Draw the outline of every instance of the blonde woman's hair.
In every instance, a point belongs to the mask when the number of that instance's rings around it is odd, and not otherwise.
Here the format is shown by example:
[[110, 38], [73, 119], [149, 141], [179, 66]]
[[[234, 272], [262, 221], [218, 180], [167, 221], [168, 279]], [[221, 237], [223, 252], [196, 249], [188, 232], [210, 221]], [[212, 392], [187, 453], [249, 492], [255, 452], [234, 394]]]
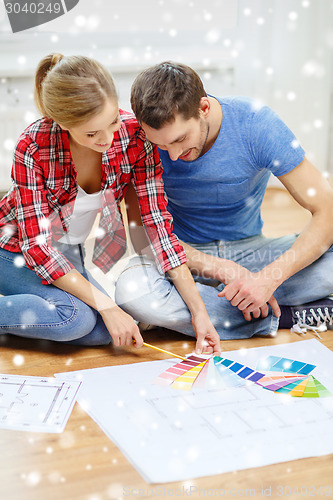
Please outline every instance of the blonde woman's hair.
[[93, 59], [82, 56], [70, 56], [66, 57], [58, 53], [52, 53], [42, 59], [36, 69], [34, 97], [37, 108], [43, 116], [50, 118], [67, 129], [81, 124], [102, 111], [108, 98], [118, 101], [115, 85], [111, 75], [103, 65]]

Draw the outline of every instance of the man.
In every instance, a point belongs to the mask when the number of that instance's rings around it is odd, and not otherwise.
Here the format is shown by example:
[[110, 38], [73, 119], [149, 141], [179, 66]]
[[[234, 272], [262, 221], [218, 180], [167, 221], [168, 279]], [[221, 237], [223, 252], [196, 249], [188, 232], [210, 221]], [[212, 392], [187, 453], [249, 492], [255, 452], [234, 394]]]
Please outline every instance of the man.
[[[132, 107], [149, 140], [158, 146], [164, 171], [163, 178], [169, 202], [168, 209], [173, 217], [175, 234], [182, 240], [190, 269], [206, 277], [217, 279], [220, 283], [217, 287], [221, 310], [222, 298], [241, 311], [248, 322], [257, 326], [268, 318], [267, 303], [279, 316], [278, 299], [281, 309], [280, 328], [294, 326], [295, 330], [333, 327], [333, 301], [328, 297], [333, 291], [333, 191], [321, 174], [309, 161], [295, 137], [281, 119], [268, 106], [260, 106], [254, 100], [240, 97], [216, 98], [206, 94], [199, 76], [189, 67], [181, 64], [166, 62], [147, 69], [137, 77], [132, 87], [131, 100]], [[261, 205], [270, 173], [276, 175], [298, 203], [312, 213], [312, 219], [299, 235], [268, 239], [262, 235]], [[214, 314], [219, 310], [214, 297]], [[222, 332], [221, 338], [232, 338]]]

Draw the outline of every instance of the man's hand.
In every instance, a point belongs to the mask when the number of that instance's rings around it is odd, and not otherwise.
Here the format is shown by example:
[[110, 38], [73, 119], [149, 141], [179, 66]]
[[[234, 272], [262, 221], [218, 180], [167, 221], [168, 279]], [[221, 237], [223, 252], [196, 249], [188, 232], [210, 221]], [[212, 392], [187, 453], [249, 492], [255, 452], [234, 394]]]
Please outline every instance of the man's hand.
[[273, 294], [276, 288], [276, 284], [269, 279], [263, 277], [261, 273], [253, 273], [247, 271], [246, 276], [235, 280], [226, 285], [224, 289], [217, 295], [220, 297], [225, 297], [231, 304], [241, 310], [246, 320], [251, 320], [251, 312], [254, 318], [265, 317], [268, 315], [268, 304], [270, 305], [275, 316], [279, 317], [281, 313], [279, 306]]
[[196, 334], [197, 339], [196, 346], [195, 350], [197, 354], [212, 353], [217, 356], [221, 355], [220, 339], [218, 334], [211, 321], [207, 313], [199, 313], [192, 316], [192, 322], [194, 330]]

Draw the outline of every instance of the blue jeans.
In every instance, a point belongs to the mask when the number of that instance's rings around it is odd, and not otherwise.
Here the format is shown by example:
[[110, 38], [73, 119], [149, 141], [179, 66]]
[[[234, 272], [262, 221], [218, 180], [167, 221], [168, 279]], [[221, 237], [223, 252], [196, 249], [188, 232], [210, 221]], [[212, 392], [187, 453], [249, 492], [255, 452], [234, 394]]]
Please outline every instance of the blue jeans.
[[[14, 253], [0, 248], [0, 294], [4, 295], [0, 300], [0, 332], [24, 337], [57, 341], [80, 345], [102, 345], [111, 343], [111, 337], [99, 313], [94, 309], [72, 295], [52, 285], [43, 285], [40, 277], [26, 266], [20, 253]], [[99, 289], [106, 293], [86, 269], [84, 265], [84, 251], [81, 245], [56, 244], [58, 248], [83, 276]]]
[[[134, 257], [118, 278], [115, 297], [117, 304], [139, 321], [152, 324], [194, 336], [189, 310], [172, 283], [164, 276], [159, 274], [152, 261], [144, 257]], [[266, 336], [275, 334], [278, 328], [278, 320], [269, 307], [269, 316], [245, 321], [243, 314], [226, 299], [218, 297], [217, 293], [223, 289], [224, 285], [205, 278], [195, 277], [197, 287], [213, 323], [221, 339], [233, 339], [248, 338], [254, 335]], [[216, 241], [205, 244], [189, 244], [201, 251], [214, 256], [232, 260], [254, 272], [259, 271], [291, 247], [296, 238], [296, 234], [279, 238], [269, 238], [260, 235], [235, 241]], [[333, 292], [333, 246], [315, 262], [285, 281], [273, 294], [281, 305], [298, 305], [325, 297]]]

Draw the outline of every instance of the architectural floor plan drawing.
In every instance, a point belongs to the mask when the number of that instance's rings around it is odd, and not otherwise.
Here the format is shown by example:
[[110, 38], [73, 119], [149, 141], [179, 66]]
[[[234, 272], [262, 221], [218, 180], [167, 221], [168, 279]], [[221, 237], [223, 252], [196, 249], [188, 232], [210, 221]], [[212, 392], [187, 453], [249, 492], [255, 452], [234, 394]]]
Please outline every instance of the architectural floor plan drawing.
[[63, 431], [76, 400], [77, 393], [81, 384], [77, 381], [65, 382], [52, 378], [44, 378], [31, 376], [11, 375], [0, 374], [0, 428], [6, 429], [42, 432], [61, 432]]
[[[78, 402], [114, 442], [148, 482], [153, 483], [171, 482], [271, 464], [312, 456], [333, 453], [333, 397], [293, 397], [289, 394], [274, 392], [250, 381], [243, 380], [241, 384], [229, 387], [207, 388], [193, 386], [190, 390], [179, 390], [154, 383], [159, 376], [175, 364], [175, 359], [93, 369], [54, 375], [67, 380], [82, 380]], [[224, 356], [246, 366], [255, 367], [261, 360], [271, 356], [299, 360], [316, 366], [311, 372], [329, 391], [333, 393], [333, 353], [319, 342], [314, 339], [287, 344], [235, 351], [223, 352]]]

